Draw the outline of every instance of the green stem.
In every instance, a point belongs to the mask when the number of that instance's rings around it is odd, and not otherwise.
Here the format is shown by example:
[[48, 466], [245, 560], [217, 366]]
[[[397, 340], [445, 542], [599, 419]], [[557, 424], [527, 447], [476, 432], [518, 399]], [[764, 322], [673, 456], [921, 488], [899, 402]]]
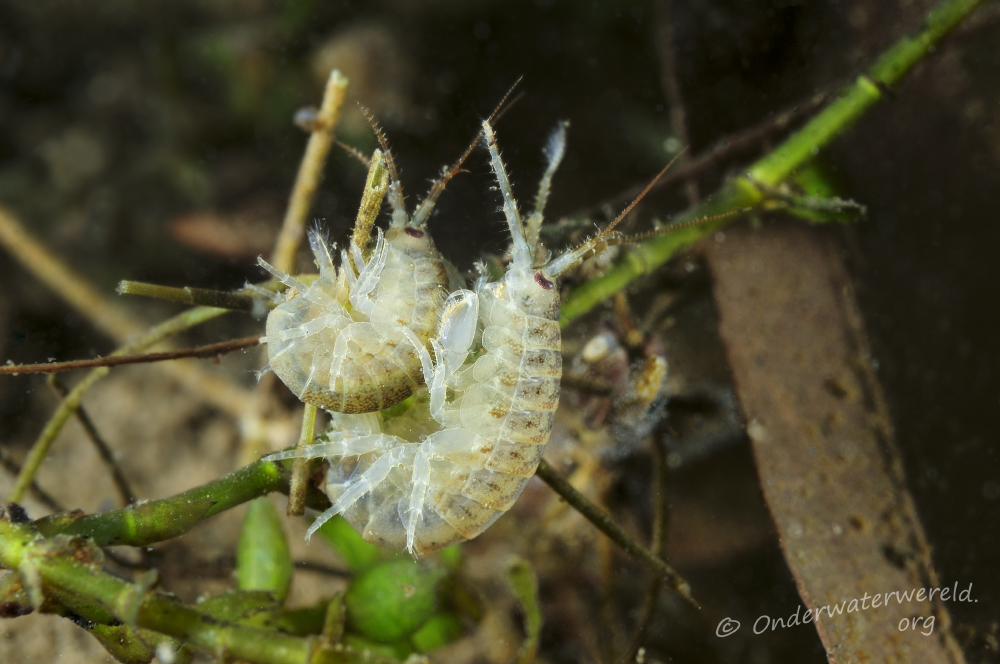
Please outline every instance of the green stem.
[[[725, 212], [758, 205], [766, 196], [757, 185], [777, 186], [795, 170], [807, 162], [885, 96], [885, 88], [896, 84], [918, 63], [935, 50], [936, 45], [960, 24], [984, 0], [946, 0], [929, 14], [920, 29], [901, 38], [846, 90], [803, 127], [750, 167], [744, 175], [728, 181], [710, 198], [674, 219], [679, 224]], [[623, 289], [635, 279], [654, 270], [675, 255], [679, 250], [712, 234], [734, 219], [729, 218], [683, 229], [663, 235], [628, 252], [616, 266], [599, 278], [590, 281], [573, 290], [563, 302], [560, 321], [564, 326]]]
[[[7, 502], [19, 502], [29, 488], [56, 438], [68, 420], [79, 408], [83, 395], [98, 381], [109, 373], [109, 367], [101, 367], [93, 370], [65, 396], [33, 445], [11, 490], [7, 497]], [[113, 352], [112, 356], [131, 354], [153, 346], [167, 338], [205, 322], [226, 312], [225, 309], [198, 307], [182, 313], [152, 328], [136, 341], [125, 345]]]
[[[272, 630], [245, 626], [218, 620], [180, 603], [176, 598], [148, 589], [148, 584], [130, 584], [104, 572], [95, 564], [78, 561], [80, 550], [70, 542], [40, 538], [29, 526], [0, 519], [0, 566], [21, 572], [26, 583], [41, 582], [41, 593], [53, 593], [83, 611], [82, 615], [106, 620], [109, 612], [122, 623], [175, 637], [181, 641], [233, 659], [269, 664], [327, 664], [361, 662], [388, 664], [395, 661], [337, 648], [323, 647], [318, 637], [294, 637]], [[86, 602], [75, 602], [73, 598], [86, 598]]]
[[[92, 538], [97, 546], [123, 545], [142, 546], [178, 537], [206, 519], [241, 504], [275, 491], [287, 493], [290, 473], [287, 464], [258, 461], [215, 480], [172, 497], [130, 505], [124, 508], [93, 515], [58, 514], [35, 521], [35, 526], [42, 535], [64, 534]], [[314, 488], [306, 503], [321, 509], [329, 508], [329, 502]]]
[[121, 295], [133, 295], [183, 303], [198, 306], [208, 306], [246, 312], [252, 312], [257, 308], [266, 309], [269, 303], [263, 302], [260, 295], [246, 290], [226, 291], [189, 287], [172, 287], [136, 281], [122, 280], [117, 287], [117, 293]]

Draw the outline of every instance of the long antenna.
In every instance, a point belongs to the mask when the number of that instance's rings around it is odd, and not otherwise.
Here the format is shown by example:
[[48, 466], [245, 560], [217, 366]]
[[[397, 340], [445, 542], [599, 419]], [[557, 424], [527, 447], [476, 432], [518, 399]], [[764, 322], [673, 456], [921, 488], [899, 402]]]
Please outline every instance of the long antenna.
[[630, 204], [608, 225], [597, 234], [590, 242], [596, 242], [602, 239], [616, 227], [635, 207], [655, 186], [660, 179], [685, 152], [686, 148], [679, 151], [661, 170], [646, 186]]
[[[413, 225], [422, 226], [426, 223], [426, 219], [437, 200], [449, 182], [457, 173], [461, 171], [461, 167], [479, 143], [483, 135], [481, 128], [463, 154], [450, 166], [443, 169], [440, 176], [433, 182], [427, 195], [418, 205], [413, 216]], [[511, 86], [491, 113], [486, 121], [491, 122], [507, 111], [521, 96], [516, 97], [509, 106], [503, 107], [507, 100], [523, 79], [523, 74]]]
[[620, 243], [624, 243], [628, 244], [640, 242], [646, 239], [671, 232], [725, 218], [745, 213], [751, 211], [753, 207], [746, 207], [704, 217], [677, 224], [669, 224], [664, 227], [645, 232], [632, 235], [620, 235]]

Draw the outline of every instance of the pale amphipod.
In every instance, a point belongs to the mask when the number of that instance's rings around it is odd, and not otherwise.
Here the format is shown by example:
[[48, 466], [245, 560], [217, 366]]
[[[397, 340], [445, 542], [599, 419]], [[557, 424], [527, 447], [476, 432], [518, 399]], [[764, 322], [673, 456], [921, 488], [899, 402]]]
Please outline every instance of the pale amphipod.
[[[465, 283], [455, 269], [440, 256], [427, 229], [427, 220], [447, 181], [459, 170], [462, 160], [444, 171], [411, 217], [406, 211], [401, 187], [392, 158], [379, 132], [385, 153], [376, 150], [371, 162], [368, 180], [349, 248], [341, 253], [340, 267], [335, 267], [331, 248], [317, 231], [310, 233], [309, 240], [319, 268], [319, 278], [307, 285], [259, 260], [260, 264], [289, 287], [277, 306], [268, 315], [266, 329], [269, 368], [303, 401], [329, 410], [344, 413], [365, 413], [390, 407], [411, 395], [424, 381], [419, 353], [435, 332], [447, 294]], [[377, 230], [375, 248], [367, 255], [371, 230], [387, 191], [393, 218], [385, 234]]]
[[612, 226], [578, 247], [536, 267], [537, 231], [552, 176], [562, 156], [565, 142], [565, 124], [558, 127], [545, 150], [549, 163], [540, 187], [535, 210], [529, 217], [526, 232], [488, 121], [483, 123], [483, 136], [504, 203], [503, 210], [511, 236], [511, 260], [501, 281], [479, 281], [475, 290], [455, 289], [444, 305], [440, 326], [431, 341], [434, 357], [421, 348], [419, 352], [428, 389], [418, 394], [417, 404], [401, 417], [388, 419], [381, 414], [336, 415], [324, 441], [302, 449], [271, 455], [270, 459], [329, 457], [330, 463], [325, 490], [334, 504], [311, 525], [309, 535], [335, 514], [341, 514], [369, 541], [419, 554], [478, 536], [514, 504], [536, 469], [550, 435], [559, 398], [562, 366], [558, 278], [606, 243]]

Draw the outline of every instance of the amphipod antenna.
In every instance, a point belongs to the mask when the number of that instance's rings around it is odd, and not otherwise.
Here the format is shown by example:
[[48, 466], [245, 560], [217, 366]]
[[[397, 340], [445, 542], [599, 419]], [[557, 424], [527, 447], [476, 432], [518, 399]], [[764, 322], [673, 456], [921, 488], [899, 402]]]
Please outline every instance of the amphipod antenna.
[[580, 264], [582, 260], [595, 251], [598, 246], [652, 189], [661, 178], [685, 151], [681, 151], [671, 159], [632, 202], [609, 224], [592, 238], [588, 239], [575, 248], [566, 252], [548, 263], [542, 270], [543, 275], [549, 279], [555, 279], [570, 269]]
[[543, 213], [550, 191], [552, 179], [565, 154], [566, 144], [566, 131], [569, 125], [568, 121], [563, 120], [558, 123], [556, 127], [550, 135], [543, 153], [547, 160], [547, 166], [539, 185], [534, 211], [526, 220], [526, 235], [528, 244], [534, 254], [537, 249], [541, 226], [543, 222]]
[[384, 155], [389, 175], [390, 182], [388, 186], [387, 194], [392, 211], [391, 227], [401, 228], [407, 225], [409, 221], [409, 217], [406, 211], [405, 202], [400, 177], [394, 159], [386, 138], [380, 126], [377, 121], [367, 108], [359, 105], [361, 111], [369, 122], [376, 136]]
[[483, 122], [483, 131], [484, 141], [490, 154], [492, 167], [495, 173], [504, 202], [503, 209], [508, 225], [512, 241], [512, 267], [516, 270], [530, 268], [532, 263], [532, 253], [525, 236], [525, 232], [512, 191], [506, 171], [497, 148], [495, 136], [488, 120]]
[[[420, 228], [424, 227], [437, 200], [451, 179], [461, 171], [461, 167], [478, 144], [482, 136], [481, 130], [471, 142], [463, 154], [450, 166], [443, 168], [441, 174], [432, 184], [425, 199], [418, 204], [413, 216], [412, 225]], [[486, 120], [493, 121], [501, 112], [505, 112], [504, 104], [522, 80], [523, 76], [518, 78], [508, 90]]]

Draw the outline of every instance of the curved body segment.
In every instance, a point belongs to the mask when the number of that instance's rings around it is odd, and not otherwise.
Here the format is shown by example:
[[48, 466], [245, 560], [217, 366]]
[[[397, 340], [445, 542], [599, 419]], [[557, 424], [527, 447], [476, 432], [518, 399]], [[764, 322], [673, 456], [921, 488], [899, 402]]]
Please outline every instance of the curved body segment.
[[[425, 224], [440, 191], [434, 189], [412, 217], [406, 212], [399, 182], [395, 180], [382, 190], [374, 206], [366, 190], [349, 250], [341, 252], [341, 266], [334, 266], [331, 249], [317, 232], [310, 233], [310, 244], [320, 271], [319, 277], [307, 286], [259, 261], [290, 288], [268, 316], [266, 326], [269, 367], [300, 400], [331, 411], [346, 413], [366, 413], [388, 408], [402, 401], [425, 383], [418, 350], [427, 346], [437, 327], [442, 306], [449, 292], [465, 285], [457, 271], [438, 252]], [[372, 225], [387, 189], [393, 210], [392, 223], [383, 236], [379, 230], [376, 243], [366, 261], [364, 253]], [[373, 172], [381, 152], [372, 161]], [[395, 179], [395, 167], [389, 169]]]

